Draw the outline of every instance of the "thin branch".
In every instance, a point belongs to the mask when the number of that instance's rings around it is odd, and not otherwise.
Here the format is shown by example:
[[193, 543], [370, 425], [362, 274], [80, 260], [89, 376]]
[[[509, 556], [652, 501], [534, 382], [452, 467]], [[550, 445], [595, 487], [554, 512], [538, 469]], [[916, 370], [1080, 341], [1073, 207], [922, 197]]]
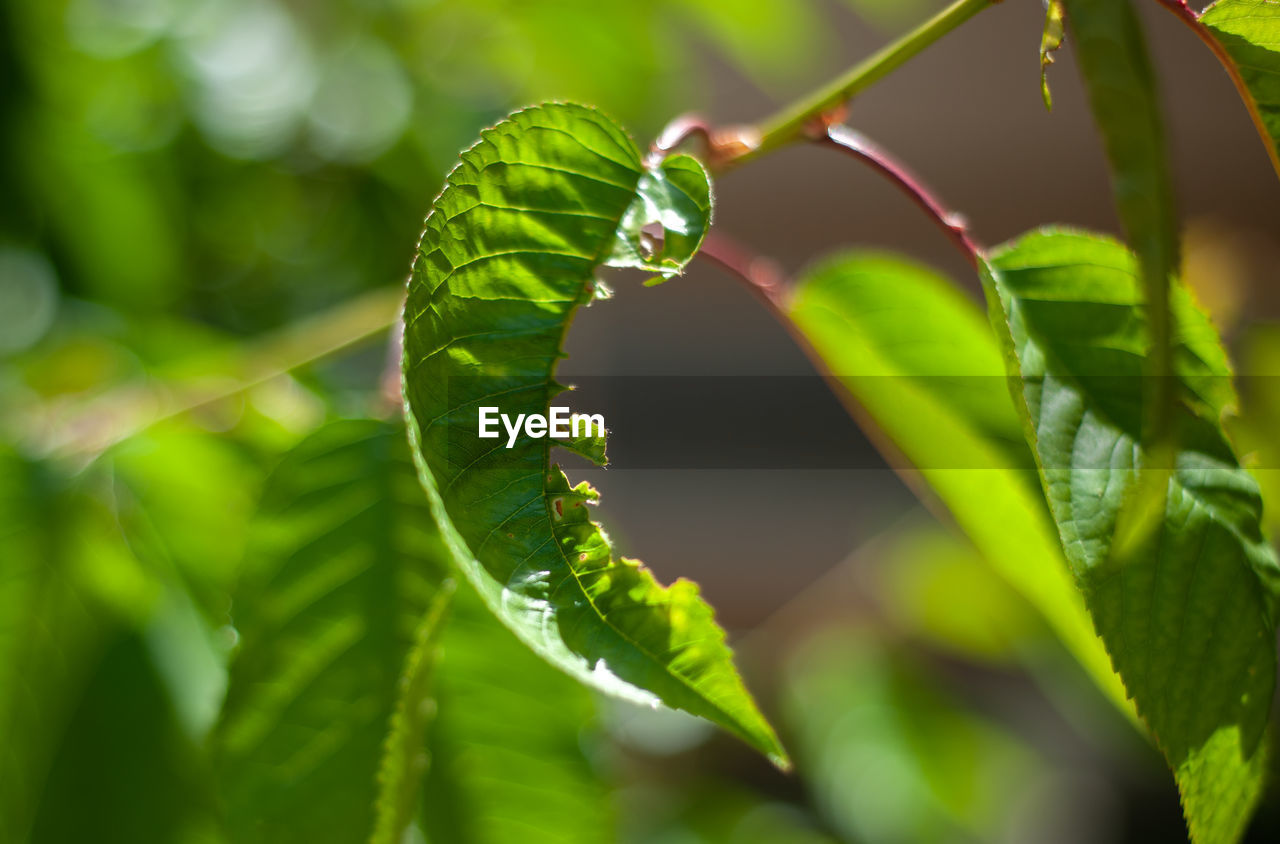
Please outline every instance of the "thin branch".
[[1186, 0], [1156, 0], [1177, 15], [1186, 19], [1192, 22], [1198, 23], [1198, 15], [1190, 6]]
[[867, 164], [890, 180], [930, 217], [976, 269], [982, 249], [973, 239], [962, 216], [945, 208], [914, 174], [890, 155], [861, 134], [845, 126], [826, 126], [812, 134], [817, 145], [831, 148], [851, 156]]
[[739, 130], [738, 135], [747, 148], [723, 160], [723, 166], [737, 165], [802, 137], [811, 123], [839, 110], [857, 95], [901, 66], [935, 42], [986, 8], [1002, 0], [959, 0], [898, 40], [870, 56], [827, 86], [818, 90], [763, 122], [759, 130]]
[[789, 285], [782, 270], [772, 259], [756, 254], [748, 247], [722, 234], [711, 232], [694, 258], [705, 259], [721, 268], [740, 282], [761, 301], [765, 308], [792, 339], [890, 468], [930, 511], [941, 520], [945, 520], [948, 512], [918, 471], [908, 468], [911, 464], [899, 447], [870, 414], [844, 382], [830, 370], [827, 363], [791, 316], [788, 301]]
[[701, 143], [703, 153], [709, 156], [712, 146], [710, 125], [704, 118], [695, 114], [686, 114], [678, 117], [668, 123], [651, 145], [646, 165], [651, 169], [659, 165], [668, 154], [688, 141], [696, 139]]
[[650, 169], [657, 167], [668, 154], [683, 144], [692, 140], [699, 142], [702, 158], [708, 168], [714, 171], [720, 171], [751, 153], [759, 143], [759, 131], [752, 127], [738, 127], [716, 128], [698, 115], [682, 115], [669, 123], [652, 144], [646, 163]]
[[708, 233], [697, 255], [715, 264], [744, 283], [748, 290], [761, 299], [772, 310], [781, 310], [786, 290], [785, 276], [780, 266], [772, 259], [755, 254], [743, 245], [720, 233], [713, 231]]

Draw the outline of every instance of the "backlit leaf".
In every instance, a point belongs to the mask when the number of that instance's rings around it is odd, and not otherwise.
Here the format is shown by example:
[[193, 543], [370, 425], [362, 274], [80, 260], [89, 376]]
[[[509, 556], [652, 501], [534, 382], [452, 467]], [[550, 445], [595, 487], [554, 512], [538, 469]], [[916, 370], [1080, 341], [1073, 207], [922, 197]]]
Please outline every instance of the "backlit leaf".
[[1037, 456], [1042, 482], [1069, 561], [1098, 630], [1129, 693], [1176, 774], [1192, 839], [1198, 843], [1237, 841], [1259, 795], [1265, 752], [1263, 740], [1275, 679], [1275, 599], [1280, 579], [1275, 553], [1261, 533], [1262, 502], [1254, 479], [1240, 467], [1221, 426], [1222, 414], [1234, 404], [1230, 369], [1213, 327], [1179, 284], [1172, 288], [1176, 412], [1169, 421], [1179, 444], [1172, 473], [1164, 472], [1163, 519], [1131, 552], [1119, 557], [1111, 552], [1119, 514], [1138, 483], [1148, 455], [1140, 445], [1147, 393], [1142, 386], [1148, 327], [1136, 260], [1124, 247], [1104, 237], [1049, 229], [1026, 236], [995, 251], [983, 273], [994, 321], [1020, 378], [1015, 395]]
[[830, 371], [870, 419], [912, 467], [904, 471], [907, 481], [919, 479], [938, 497], [991, 566], [1047, 619], [1053, 629], [1102, 689], [1126, 712], [1131, 711], [1071, 578], [1036, 483], [1034, 465], [1022, 439], [1018, 419], [1008, 393], [1000, 348], [979, 308], [938, 275], [914, 263], [885, 255], [849, 253], [825, 263], [800, 282], [789, 304], [789, 314]]
[[664, 588], [636, 561], [616, 558], [606, 535], [587, 515], [598, 495], [584, 483], [574, 487], [550, 460], [550, 441], [521, 435], [510, 449], [505, 439], [478, 438], [479, 406], [498, 406], [503, 414], [544, 414], [562, 388], [552, 378], [565, 333], [575, 311], [592, 297], [599, 266], [637, 267], [666, 277], [677, 273], [697, 248], [709, 224], [711, 200], [707, 178], [695, 160], [677, 155], [649, 168], [628, 135], [599, 113], [576, 105], [552, 104], [519, 111], [489, 130], [463, 155], [428, 217], [409, 287], [405, 316], [404, 387], [408, 420], [423, 485], [454, 559], [487, 604], [528, 646], [578, 679], [609, 694], [687, 710], [724, 726], [783, 765], [786, 755], [737, 675], [722, 631], [693, 583], [681, 579]]

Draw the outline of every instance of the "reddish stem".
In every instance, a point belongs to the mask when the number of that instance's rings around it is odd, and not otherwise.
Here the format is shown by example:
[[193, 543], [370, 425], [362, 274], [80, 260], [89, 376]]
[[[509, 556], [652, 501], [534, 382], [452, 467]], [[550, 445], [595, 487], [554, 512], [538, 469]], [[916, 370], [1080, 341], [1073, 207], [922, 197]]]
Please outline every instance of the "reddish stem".
[[700, 116], [691, 114], [678, 117], [668, 124], [653, 143], [646, 163], [651, 169], [659, 165], [667, 154], [690, 140], [697, 139], [700, 143], [703, 162], [713, 172], [719, 172], [759, 145], [759, 131], [751, 127], [714, 128]]
[[1198, 15], [1189, 5], [1187, 0], [1157, 0], [1162, 4], [1179, 16], [1187, 19], [1192, 22], [1198, 23]]
[[948, 519], [947, 511], [918, 472], [905, 468], [911, 464], [895, 443], [879, 426], [841, 379], [831, 372], [826, 362], [791, 317], [787, 300], [788, 286], [783, 272], [774, 260], [760, 255], [729, 237], [711, 231], [694, 257], [707, 259], [743, 283], [794, 341], [892, 470], [940, 520]]
[[887, 153], [861, 134], [843, 125], [823, 125], [815, 128], [811, 135], [815, 143], [848, 154], [869, 165], [896, 185], [922, 210], [928, 214], [976, 270], [982, 249], [970, 236], [963, 216], [946, 209], [913, 173]]
[[703, 118], [695, 114], [686, 114], [678, 117], [667, 124], [651, 145], [647, 164], [651, 169], [659, 165], [670, 152], [693, 138], [697, 138], [702, 145], [704, 153], [709, 154], [711, 150], [711, 127]]
[[697, 255], [710, 261], [745, 283], [748, 289], [763, 301], [770, 310], [779, 312], [783, 309], [786, 287], [784, 273], [778, 264], [771, 259], [757, 254], [725, 235], [713, 231], [708, 233]]

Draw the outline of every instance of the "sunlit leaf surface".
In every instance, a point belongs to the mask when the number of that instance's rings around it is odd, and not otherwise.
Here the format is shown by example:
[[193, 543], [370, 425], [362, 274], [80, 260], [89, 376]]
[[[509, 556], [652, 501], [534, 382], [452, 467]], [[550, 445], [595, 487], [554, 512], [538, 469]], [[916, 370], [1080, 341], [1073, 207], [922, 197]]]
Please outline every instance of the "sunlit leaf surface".
[[584, 483], [574, 487], [550, 460], [551, 441], [522, 435], [510, 449], [504, 440], [477, 437], [479, 407], [495, 406], [508, 415], [544, 413], [562, 389], [552, 378], [574, 312], [592, 297], [594, 275], [601, 266], [641, 267], [661, 276], [677, 274], [699, 245], [710, 221], [711, 201], [706, 175], [692, 158], [676, 155], [648, 168], [630, 137], [600, 113], [576, 105], [552, 104], [520, 111], [484, 133], [451, 173], [426, 222], [405, 308], [404, 388], [409, 425], [424, 488], [455, 560], [490, 608], [530, 647], [575, 677], [607, 693], [687, 710], [721, 724], [783, 765], [786, 755], [737, 675], [724, 635], [694, 584], [682, 579], [665, 588], [637, 561], [617, 558], [606, 535], [587, 515], [599, 496]]
[[1118, 516], [1138, 483], [1145, 455], [1141, 445], [1147, 322], [1135, 258], [1122, 245], [1102, 237], [1060, 230], [1032, 233], [995, 251], [984, 274], [995, 322], [1020, 376], [1016, 394], [1064, 548], [1098, 630], [1127, 689], [1176, 774], [1193, 839], [1198, 842], [1229, 842], [1238, 839], [1259, 794], [1265, 751], [1262, 741], [1275, 681], [1275, 598], [1280, 578], [1275, 552], [1262, 535], [1262, 503], [1256, 482], [1239, 464], [1221, 427], [1222, 414], [1235, 402], [1229, 366], [1214, 329], [1179, 284], [1172, 289], [1177, 410], [1170, 422], [1180, 446], [1166, 484], [1163, 517], [1134, 550], [1119, 557], [1111, 553]]
[[995, 571], [1034, 605], [1097, 683], [1123, 710], [1129, 708], [1068, 571], [1035, 480], [1034, 464], [1023, 442], [1015, 409], [1010, 401], [1000, 348], [976, 303], [966, 299], [951, 283], [919, 264], [875, 253], [850, 253], [828, 261], [802, 280], [791, 300], [788, 312], [830, 371], [891, 445], [909, 461], [908, 480], [918, 477], [939, 498]]

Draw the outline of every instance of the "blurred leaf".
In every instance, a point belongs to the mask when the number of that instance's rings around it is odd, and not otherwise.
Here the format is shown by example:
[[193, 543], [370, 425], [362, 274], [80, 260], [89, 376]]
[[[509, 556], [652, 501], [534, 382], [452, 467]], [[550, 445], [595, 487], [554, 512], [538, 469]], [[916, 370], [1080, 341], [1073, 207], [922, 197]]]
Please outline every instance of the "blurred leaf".
[[715, 0], [685, 0], [672, 6], [682, 16], [699, 25], [743, 73], [766, 90], [777, 90], [779, 81], [795, 78], [817, 57], [826, 53], [830, 35], [820, 20], [813, 4], [804, 0], [739, 0], [731, 5]]
[[1106, 238], [1056, 229], [1032, 233], [995, 251], [983, 273], [996, 324], [1021, 379], [1017, 395], [1064, 548], [1097, 627], [1128, 690], [1176, 774], [1194, 842], [1237, 841], [1259, 795], [1265, 750], [1262, 742], [1275, 682], [1275, 598], [1280, 581], [1280, 565], [1261, 531], [1262, 502], [1256, 483], [1239, 465], [1220, 426], [1224, 410], [1235, 404], [1230, 369], [1213, 327], [1180, 286], [1173, 288], [1178, 411], [1170, 421], [1180, 442], [1159, 528], [1121, 558], [1111, 552], [1120, 510], [1139, 481], [1145, 391], [1142, 386], [1148, 327], [1136, 262], [1124, 247]]
[[162, 168], [148, 167], [135, 158], [125, 157], [77, 131], [75, 125], [49, 116], [27, 128], [32, 137], [27, 141], [28, 176], [45, 199], [50, 221], [76, 263], [76, 278], [92, 298], [134, 311], [155, 312], [173, 303], [182, 291], [173, 281], [181, 277], [179, 249], [180, 241], [173, 230], [174, 216], [161, 189], [165, 174]]
[[1041, 613], [1100, 687], [1124, 712], [1132, 712], [1068, 571], [1042, 501], [1007, 388], [999, 346], [976, 305], [931, 271], [904, 260], [876, 254], [848, 253], [823, 264], [797, 286], [787, 311], [830, 371], [913, 467], [907, 479], [919, 476], [941, 500], [990, 566]]
[[[379, 796], [379, 771], [384, 771], [394, 796], [417, 793], [409, 778], [421, 773], [421, 761], [415, 761], [409, 719], [425, 717], [424, 700], [401, 698], [401, 691], [419, 698], [425, 689], [413, 674], [398, 679], [412, 649], [416, 648], [415, 665], [422, 666], [439, 615], [428, 611], [441, 593], [441, 547], [412, 470], [401, 428], [375, 421], [343, 421], [323, 427], [290, 452], [271, 475], [258, 513], [234, 613], [242, 644], [232, 666], [228, 696], [215, 739], [229, 831], [236, 842], [366, 841], [374, 828], [376, 811], [391, 811]], [[384, 740], [396, 711], [396, 734], [387, 753], [410, 755], [382, 764]]]
[[[1151, 393], [1145, 422], [1147, 429], [1141, 441], [1149, 452], [1152, 467], [1164, 468], [1171, 456], [1171, 433], [1167, 426], [1173, 409], [1170, 280], [1180, 267], [1176, 205], [1166, 149], [1160, 103], [1141, 25], [1129, 0], [1064, 0], [1084, 81], [1112, 171], [1112, 184], [1118, 211], [1130, 245], [1138, 258], [1147, 322], [1147, 374], [1154, 376], [1143, 383]], [[1122, 532], [1142, 528], [1145, 513], [1158, 508], [1164, 484], [1155, 473], [1137, 487], [1119, 526]]]
[[[488, 441], [477, 437], [478, 407], [496, 405], [507, 415], [546, 413], [550, 400], [563, 389], [552, 380], [566, 329], [576, 309], [589, 299], [598, 265], [638, 267], [666, 276], [678, 273], [700, 243], [709, 222], [711, 200], [705, 174], [693, 159], [676, 155], [649, 170], [628, 135], [598, 112], [575, 105], [553, 104], [522, 110], [488, 131], [461, 158], [426, 222], [405, 308], [404, 385], [407, 417], [424, 488], [453, 557], [493, 612], [537, 653], [586, 684], [623, 698], [680, 708], [715, 721], [785, 766], [785, 753], [740, 680], [711, 609], [688, 580], [663, 588], [639, 562], [615, 559], [609, 541], [586, 511], [599, 495], [586, 484], [571, 488], [561, 469], [549, 466], [549, 441], [522, 436], [508, 449], [504, 438]], [[665, 235], [660, 246], [643, 242], [643, 227], [659, 223]]]
[[0, 446], [0, 784], [0, 842], [25, 842], [44, 794], [45, 781], [66, 725], [108, 641], [117, 632], [121, 618], [135, 615], [147, 593], [109, 515], [84, 489], [49, 464], [29, 461]]
[[594, 719], [593, 697], [585, 687], [548, 665], [501, 625], [472, 593], [461, 592], [441, 639], [436, 696], [440, 707], [429, 728], [430, 762], [422, 801], [421, 824], [428, 840], [435, 844], [589, 844], [613, 840], [615, 821], [606, 786], [584, 754]]
[[229, 440], [183, 428], [160, 428], [135, 436], [109, 451], [108, 457], [114, 480], [114, 492], [121, 523], [136, 553], [157, 568], [187, 584], [200, 607], [218, 624], [222, 623], [245, 549], [245, 540], [256, 494], [262, 479], [258, 467]]
[[935, 646], [978, 662], [1014, 663], [1023, 656], [1023, 650], [1044, 632], [1025, 600], [1008, 585], [970, 543], [950, 532], [931, 525], [912, 525], [902, 530], [878, 556], [876, 593], [895, 625]]
[[30, 837], [31, 844], [61, 844], [77, 841], [128, 842], [132, 844], [181, 844], [210, 840], [216, 827], [211, 776], [196, 744], [184, 733], [143, 643], [136, 635], [126, 635], [110, 646], [79, 701], [47, 778], [44, 797]]
[[1235, 68], [1229, 68], [1243, 83], [1241, 93], [1263, 139], [1274, 167], [1280, 176], [1280, 6], [1269, 0], [1219, 0], [1201, 13], [1200, 22], [1225, 50]]
[[688, 777], [649, 785], [633, 785], [620, 795], [629, 806], [620, 841], [624, 844], [835, 844], [839, 841], [808, 810], [776, 800], [773, 795], [754, 792], [734, 785], [726, 779]]
[[793, 659], [787, 683], [786, 716], [796, 734], [798, 763], [810, 774], [810, 788], [822, 812], [850, 839], [875, 844], [886, 842], [974, 840], [998, 841], [1032, 788], [1044, 764], [1015, 737], [968, 710], [938, 687], [923, 669], [866, 635], [830, 632], [812, 642]]
[[[1241, 340], [1240, 364], [1244, 391], [1239, 418], [1228, 420], [1231, 432], [1238, 441], [1240, 452], [1249, 460], [1247, 464], [1262, 488], [1264, 502], [1280, 502], [1280, 440], [1275, 435], [1280, 428], [1280, 390], [1275, 389], [1280, 377], [1280, 326], [1266, 323], [1252, 326]], [[1280, 529], [1280, 505], [1264, 508], [1264, 519], [1273, 537]]]

